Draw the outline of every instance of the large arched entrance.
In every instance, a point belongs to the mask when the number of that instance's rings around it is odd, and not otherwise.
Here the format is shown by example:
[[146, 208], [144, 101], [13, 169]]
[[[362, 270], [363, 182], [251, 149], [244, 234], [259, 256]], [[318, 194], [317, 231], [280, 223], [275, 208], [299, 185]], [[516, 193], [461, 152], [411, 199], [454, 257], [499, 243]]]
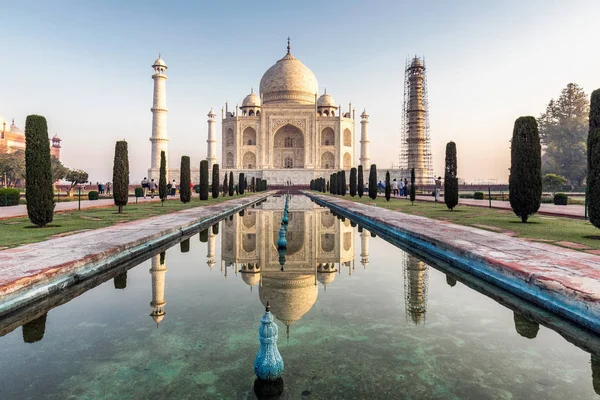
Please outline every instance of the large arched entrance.
[[300, 129], [292, 125], [288, 124], [278, 129], [274, 135], [273, 140], [273, 168], [303, 168], [305, 159], [304, 136]]

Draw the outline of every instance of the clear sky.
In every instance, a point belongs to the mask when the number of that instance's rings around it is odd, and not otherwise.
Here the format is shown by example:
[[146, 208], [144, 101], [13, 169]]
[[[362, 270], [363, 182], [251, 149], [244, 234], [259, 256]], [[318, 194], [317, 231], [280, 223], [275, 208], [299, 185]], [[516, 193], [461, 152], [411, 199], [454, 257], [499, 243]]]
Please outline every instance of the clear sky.
[[[150, 164], [150, 149], [152, 92], [151, 65], [160, 51], [168, 66], [167, 96], [170, 167], [178, 167], [180, 155], [190, 155], [194, 166], [206, 157], [207, 113], [212, 106], [218, 115], [226, 99], [233, 105], [258, 86], [263, 73], [285, 53], [287, 35], [292, 37], [292, 53], [315, 73], [321, 93], [324, 87], [345, 108], [350, 100], [359, 112], [365, 107], [370, 115], [371, 158], [382, 169], [398, 161], [405, 60], [413, 54], [424, 55], [427, 65], [434, 172], [443, 173], [445, 144], [452, 139], [457, 143], [459, 176], [469, 181], [492, 178], [508, 181], [509, 142], [515, 118], [524, 115], [538, 116], [569, 81], [581, 85], [588, 95], [600, 85], [600, 53], [598, 49], [598, 22], [600, 18], [600, 0], [380, 1], [178, 1], [118, 0], [28, 1], [0, 0], [0, 12], [4, 21], [0, 42], [2, 61], [0, 87], [0, 115], [22, 127], [28, 114], [40, 114], [47, 117], [51, 136], [56, 132], [63, 140], [63, 164], [88, 171], [92, 181], [111, 180], [115, 140], [129, 141], [131, 182], [140, 181]], [[359, 140], [360, 124], [357, 120], [355, 140]], [[219, 159], [221, 140], [219, 133], [217, 145]]]

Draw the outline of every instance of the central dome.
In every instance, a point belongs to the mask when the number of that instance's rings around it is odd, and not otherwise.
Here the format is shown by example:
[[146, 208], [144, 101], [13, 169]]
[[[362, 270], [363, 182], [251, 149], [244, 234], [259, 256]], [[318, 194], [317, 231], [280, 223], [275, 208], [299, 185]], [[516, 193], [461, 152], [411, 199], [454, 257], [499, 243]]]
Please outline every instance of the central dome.
[[272, 103], [284, 103], [315, 104], [315, 94], [318, 93], [318, 83], [316, 78], [312, 71], [290, 53], [288, 47], [288, 53], [265, 72], [260, 83], [260, 92], [263, 97], [263, 104]]

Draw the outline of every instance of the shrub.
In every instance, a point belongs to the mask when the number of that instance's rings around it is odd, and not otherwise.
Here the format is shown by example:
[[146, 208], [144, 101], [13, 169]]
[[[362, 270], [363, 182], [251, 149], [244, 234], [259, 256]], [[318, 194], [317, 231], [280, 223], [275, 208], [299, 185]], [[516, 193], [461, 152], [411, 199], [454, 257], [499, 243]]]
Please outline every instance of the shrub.
[[201, 193], [200, 192], [200, 185], [198, 184], [194, 184], [192, 188], [193, 192], [197, 194]]
[[410, 200], [413, 205], [416, 197], [415, 172], [414, 168], [413, 167], [411, 170], [411, 176], [410, 193], [409, 191], [410, 199]]
[[219, 223], [215, 223], [217, 224], [212, 225], [212, 231], [213, 235], [218, 235], [219, 231]]
[[225, 197], [227, 195], [228, 191], [228, 175], [226, 172], [225, 175], [223, 183], [223, 197]]
[[143, 197], [144, 195], [144, 189], [141, 187], [137, 187], [134, 189], [135, 193], [135, 197]]
[[389, 171], [386, 171], [385, 182], [385, 195], [386, 201], [389, 201], [391, 196], [391, 187], [390, 176]]
[[211, 190], [212, 198], [218, 198], [219, 194], [219, 187], [220, 181], [219, 170], [219, 166], [218, 164], [214, 164], [212, 170], [212, 185]]
[[357, 191], [359, 198], [363, 198], [362, 197], [364, 193], [364, 184], [363, 169], [362, 165], [358, 165], [357, 182]]
[[200, 200], [208, 200], [208, 161], [203, 159], [200, 163], [200, 181], [198, 187], [198, 192], [200, 196]]
[[189, 156], [181, 156], [180, 179], [180, 199], [182, 203], [186, 203], [190, 202], [191, 198], [191, 177], [190, 164], [190, 160]]
[[25, 159], [26, 179], [26, 196], [28, 216], [31, 222], [40, 227], [44, 227], [53, 220], [54, 200], [50, 151], [48, 140], [48, 132], [46, 119], [42, 116], [36, 115], [29, 115], [26, 119], [25, 137], [26, 141]]
[[0, 206], [11, 206], [18, 205], [20, 201], [20, 193], [18, 189], [10, 188], [4, 188], [0, 190]]
[[456, 144], [451, 140], [446, 146], [444, 185], [444, 202], [451, 211], [458, 205], [459, 198], [458, 193], [457, 162]]
[[200, 242], [205, 243], [209, 242], [208, 241], [208, 229], [205, 229], [201, 231], [199, 235]]
[[115, 151], [113, 167], [113, 195], [114, 203], [118, 208], [119, 213], [123, 213], [123, 207], [128, 204], [129, 190], [129, 173], [128, 150], [128, 145], [126, 141], [117, 141], [115, 145]]
[[591, 223], [598, 228], [600, 228], [600, 88], [592, 92], [591, 98], [589, 118], [589, 129], [587, 145], [587, 153], [588, 175], [587, 183], [588, 187], [587, 192], [589, 216]]
[[256, 191], [256, 186], [255, 186], [256, 184], [255, 177], [252, 177], [251, 180], [251, 191], [254, 192]]
[[484, 198], [484, 193], [479, 191], [477, 192], [475, 192], [473, 196], [473, 199], [478, 200], [483, 200]]
[[343, 171], [340, 171], [340, 181], [341, 195], [344, 196], [346, 195], [347, 191], [347, 187], [345, 171], [341, 170]]
[[245, 188], [245, 177], [244, 173], [240, 173], [239, 176], [239, 194], [244, 194]]
[[541, 145], [537, 123], [534, 117], [528, 116], [518, 118], [515, 122], [511, 144], [511, 163], [509, 181], [510, 203], [514, 213], [521, 218], [522, 223], [527, 222], [527, 218], [539, 210], [542, 191], [541, 158]]
[[369, 197], [374, 200], [376, 199], [377, 195], [377, 173], [376, 164], [372, 164], [370, 168], [369, 181]]
[[99, 195], [98, 191], [89, 191], [88, 194], [88, 199], [91, 200], [98, 200], [99, 196]]
[[160, 171], [159, 180], [159, 197], [163, 206], [164, 202], [167, 198], [168, 193], [167, 189], [166, 166], [166, 155], [164, 151], [161, 151]]
[[181, 253], [185, 253], [189, 252], [190, 248], [190, 240], [189, 238], [181, 242], [180, 243], [180, 251]]
[[553, 201], [555, 205], [567, 205], [568, 201], [568, 196], [564, 193], [556, 193], [554, 196], [554, 197]]

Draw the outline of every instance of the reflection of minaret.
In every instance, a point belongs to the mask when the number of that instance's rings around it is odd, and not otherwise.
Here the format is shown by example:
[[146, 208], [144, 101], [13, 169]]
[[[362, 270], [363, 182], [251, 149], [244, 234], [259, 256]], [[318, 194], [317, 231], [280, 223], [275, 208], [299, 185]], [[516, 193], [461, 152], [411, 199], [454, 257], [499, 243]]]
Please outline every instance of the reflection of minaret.
[[366, 268], [369, 262], [369, 246], [370, 234], [368, 230], [364, 229], [363, 228], [361, 235], [361, 255], [360, 253], [361, 261], [362, 265]]
[[164, 307], [166, 304], [164, 297], [165, 275], [167, 271], [165, 264], [165, 252], [156, 255], [152, 258], [150, 272], [152, 276], [152, 300], [150, 304], [152, 308], [152, 311], [150, 315], [158, 325], [162, 320], [166, 314]]
[[403, 262], [404, 266], [404, 278], [405, 306], [407, 319], [409, 318], [416, 324], [421, 324], [425, 322], [425, 318], [428, 287], [428, 266], [424, 263], [415, 257], [405, 253]]
[[207, 263], [211, 271], [215, 263], [215, 249], [216, 235], [212, 233], [212, 229], [209, 229], [208, 233], [207, 250]]

